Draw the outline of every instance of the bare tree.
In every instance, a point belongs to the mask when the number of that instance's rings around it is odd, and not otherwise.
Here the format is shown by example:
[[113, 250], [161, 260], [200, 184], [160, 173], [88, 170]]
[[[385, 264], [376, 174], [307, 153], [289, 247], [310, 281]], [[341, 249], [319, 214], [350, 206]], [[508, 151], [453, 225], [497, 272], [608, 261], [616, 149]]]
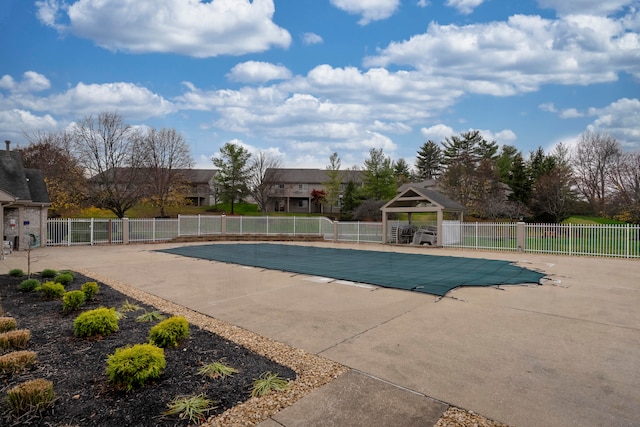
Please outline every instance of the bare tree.
[[326, 189], [325, 194], [324, 203], [329, 206], [329, 212], [333, 214], [333, 207], [338, 203], [341, 190], [342, 179], [343, 177], [340, 171], [341, 164], [341, 160], [337, 152], [333, 152], [329, 159], [329, 163], [326, 167], [327, 182], [323, 183]]
[[607, 196], [611, 188], [607, 171], [616, 163], [618, 158], [621, 154], [621, 147], [619, 142], [611, 136], [601, 133], [595, 133], [590, 131], [582, 134], [577, 144], [573, 158], [573, 167], [575, 172], [577, 185], [580, 191], [587, 199], [595, 213], [605, 212], [605, 204]]
[[279, 182], [281, 174], [281, 158], [262, 150], [252, 157], [250, 168], [252, 172], [249, 178], [249, 187], [250, 193], [258, 205], [259, 209], [264, 213], [267, 212], [269, 203], [273, 197], [275, 190], [274, 186]]
[[568, 217], [575, 202], [576, 198], [574, 187], [574, 182], [571, 169], [567, 166], [557, 166], [549, 172], [539, 177], [534, 185], [531, 202], [534, 210], [540, 220], [556, 222], [560, 222]]
[[52, 204], [51, 209], [57, 214], [71, 214], [81, 208], [86, 199], [86, 178], [82, 167], [71, 151], [72, 134], [68, 132], [39, 132], [31, 134], [25, 134], [30, 144], [21, 150], [24, 167], [38, 169], [42, 171], [47, 188]]
[[185, 186], [182, 170], [191, 168], [193, 163], [189, 147], [183, 137], [174, 129], [163, 128], [159, 130], [152, 128], [146, 134], [142, 140], [142, 149], [145, 153], [145, 165], [148, 175], [148, 194], [150, 199], [160, 210], [160, 216], [165, 216], [165, 207], [178, 195], [184, 194], [183, 190]]
[[613, 198], [616, 205], [617, 214], [620, 219], [631, 222], [640, 223], [640, 152], [634, 152], [632, 153], [626, 153], [620, 156], [616, 165], [609, 170], [609, 177], [615, 189], [614, 197]]
[[147, 179], [143, 167], [145, 163], [145, 152], [141, 148], [142, 144], [140, 132], [124, 122], [123, 117], [116, 113], [110, 112], [105, 112], [95, 116], [88, 116], [72, 126], [73, 149], [80, 163], [91, 177], [88, 192], [90, 198], [97, 207], [105, 208], [111, 211], [119, 218], [123, 218], [128, 210], [139, 202], [145, 194]]

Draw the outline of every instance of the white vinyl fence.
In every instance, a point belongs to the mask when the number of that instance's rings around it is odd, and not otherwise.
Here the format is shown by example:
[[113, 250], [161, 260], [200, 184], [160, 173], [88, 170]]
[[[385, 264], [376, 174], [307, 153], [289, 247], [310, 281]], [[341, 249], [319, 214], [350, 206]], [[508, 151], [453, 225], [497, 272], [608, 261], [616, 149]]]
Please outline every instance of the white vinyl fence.
[[[335, 222], [323, 217], [283, 217], [199, 216], [180, 216], [176, 219], [52, 219], [48, 220], [47, 246], [60, 246], [108, 244], [119, 244], [167, 241], [179, 236], [238, 234], [273, 235], [320, 235], [326, 240], [362, 243], [383, 243], [382, 223], [368, 222]], [[640, 258], [640, 225], [586, 225], [562, 224], [488, 223], [462, 223], [455, 221], [444, 221], [442, 228], [444, 234], [438, 240], [445, 247], [485, 250], [609, 257]], [[405, 221], [389, 221], [390, 233], [409, 224]], [[414, 224], [413, 227], [430, 226], [434, 224]], [[391, 234], [386, 241], [396, 242]]]

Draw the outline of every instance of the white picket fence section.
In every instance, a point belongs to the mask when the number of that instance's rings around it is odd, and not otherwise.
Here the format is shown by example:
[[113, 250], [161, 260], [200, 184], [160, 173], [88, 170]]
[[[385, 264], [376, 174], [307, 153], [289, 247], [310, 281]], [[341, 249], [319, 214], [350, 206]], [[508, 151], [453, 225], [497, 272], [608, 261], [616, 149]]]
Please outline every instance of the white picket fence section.
[[[202, 215], [186, 216], [182, 215], [175, 219], [48, 219], [47, 246], [95, 245], [100, 244], [119, 244], [167, 241], [179, 236], [192, 236], [226, 234], [285, 235], [320, 235], [326, 240], [361, 243], [380, 243], [384, 242], [382, 223], [366, 222], [336, 222], [324, 217], [274, 217], [216, 216]], [[625, 224], [621, 225], [532, 224], [518, 223], [462, 223], [455, 221], [444, 221], [440, 242], [444, 247], [499, 251], [511, 251], [605, 257], [640, 258], [640, 225]], [[394, 230], [409, 224], [405, 221], [390, 221], [388, 230]], [[385, 241], [395, 242], [391, 233]], [[415, 227], [434, 224], [414, 224]]]

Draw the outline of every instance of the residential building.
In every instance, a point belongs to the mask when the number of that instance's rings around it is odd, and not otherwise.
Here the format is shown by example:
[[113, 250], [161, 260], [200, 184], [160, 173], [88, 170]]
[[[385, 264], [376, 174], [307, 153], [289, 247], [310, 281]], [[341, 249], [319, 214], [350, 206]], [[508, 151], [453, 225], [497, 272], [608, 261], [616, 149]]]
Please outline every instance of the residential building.
[[[326, 183], [330, 180], [326, 170], [320, 169], [296, 169], [280, 168], [273, 174], [274, 178], [273, 190], [268, 208], [269, 212], [312, 213], [339, 214], [341, 205], [339, 197], [334, 206], [327, 206], [314, 200], [312, 194], [314, 190], [327, 191]], [[363, 176], [362, 171], [341, 170], [341, 188], [340, 195], [342, 197], [346, 184], [352, 180], [357, 186], [362, 186]]]
[[46, 243], [47, 210], [51, 204], [42, 172], [36, 169], [24, 168], [20, 152], [10, 150], [10, 141], [6, 141], [6, 150], [0, 153], [0, 223], [2, 227], [3, 252], [7, 245], [14, 249], [25, 249]]

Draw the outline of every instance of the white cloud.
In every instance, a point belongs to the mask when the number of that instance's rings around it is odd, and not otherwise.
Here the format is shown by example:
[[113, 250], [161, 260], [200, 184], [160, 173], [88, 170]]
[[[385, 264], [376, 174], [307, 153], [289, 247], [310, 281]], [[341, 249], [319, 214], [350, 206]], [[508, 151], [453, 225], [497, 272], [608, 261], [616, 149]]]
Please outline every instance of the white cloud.
[[315, 33], [311, 32], [307, 32], [303, 34], [301, 38], [304, 45], [322, 44], [323, 42], [323, 38], [319, 35]]
[[482, 4], [484, 0], [447, 0], [446, 5], [450, 7], [456, 8], [460, 13], [465, 14], [471, 14], [475, 8]]
[[5, 89], [14, 92], [25, 93], [42, 91], [50, 88], [51, 85], [49, 80], [43, 75], [33, 71], [28, 71], [23, 74], [23, 80], [17, 83], [11, 75], [5, 75], [0, 78], [0, 89]]
[[0, 127], [3, 131], [3, 135], [4, 139], [8, 139], [18, 143], [24, 142], [24, 133], [28, 134], [44, 130], [55, 130], [59, 123], [49, 114], [41, 116], [36, 115], [29, 111], [18, 109], [8, 110], [0, 111]]
[[577, 110], [578, 109], [572, 108], [568, 108], [570, 109], [566, 109], [562, 110], [559, 116], [560, 118], [567, 119], [583, 117], [585, 115]]
[[11, 92], [7, 97], [0, 97], [0, 109], [5, 110], [46, 112], [54, 112], [54, 114], [68, 116], [73, 115], [72, 119], [79, 119], [78, 115], [95, 114], [107, 111], [117, 111], [128, 118], [133, 119], [142, 119], [157, 116], [162, 116], [176, 111], [175, 105], [146, 88], [132, 83], [119, 82], [100, 84], [90, 84], [80, 83], [63, 92], [53, 93], [47, 96], [37, 96], [32, 93], [49, 88], [49, 81], [45, 76], [31, 71], [24, 74], [24, 78], [21, 82], [17, 82], [11, 76], [5, 75], [0, 80], [0, 88], [7, 89]]
[[600, 15], [607, 15], [621, 10], [628, 6], [632, 6], [638, 0], [572, 0], [538, 0], [539, 7], [547, 8], [556, 10], [561, 15], [585, 14]]
[[431, 140], [438, 143], [446, 138], [457, 134], [452, 128], [446, 125], [442, 124], [438, 124], [427, 128], [422, 128], [421, 133], [426, 139]]
[[551, 103], [546, 103], [540, 104], [538, 108], [543, 111], [548, 112], [554, 113], [558, 111], [557, 110], [554, 104], [555, 103], [549, 102]]
[[619, 140], [625, 149], [635, 151], [640, 150], [640, 129], [638, 126], [640, 115], [640, 100], [636, 98], [631, 99], [627, 98], [622, 98], [603, 108], [591, 108], [589, 111], [590, 115], [597, 117], [588, 129], [607, 133]]
[[357, 22], [361, 25], [366, 25], [373, 21], [382, 20], [386, 19], [393, 15], [400, 5], [400, 0], [331, 0], [332, 5], [351, 14], [361, 15], [361, 19]]
[[494, 22], [461, 26], [431, 23], [425, 33], [416, 35], [405, 41], [393, 42], [373, 56], [365, 58], [365, 66], [373, 67], [408, 66], [420, 72], [426, 80], [445, 76], [451, 80], [459, 79], [460, 85], [466, 92], [503, 96], [534, 91], [544, 84], [586, 85], [595, 83], [616, 81], [618, 72], [626, 72], [640, 77], [640, 35], [630, 31], [628, 20], [599, 17], [573, 16], [557, 20], [550, 20], [535, 16], [514, 15], [505, 22]]
[[[272, 21], [275, 10], [273, 0], [213, 0], [207, 3], [196, 0], [78, 0], [63, 8], [54, 0], [36, 2], [38, 16], [41, 21], [61, 32], [92, 40], [98, 45], [110, 50], [137, 53], [157, 52], [178, 54], [196, 57], [213, 57], [221, 55], [240, 55], [267, 50], [274, 46], [287, 48], [291, 42], [291, 35]], [[69, 24], [61, 24], [60, 14], [65, 14]]]
[[240, 63], [233, 67], [226, 77], [233, 81], [249, 83], [261, 83], [274, 80], [279, 80], [290, 79], [292, 76], [291, 71], [284, 66], [272, 64], [267, 62], [251, 61]]
[[429, 6], [431, 4], [430, 1], [426, 0], [418, 0], [417, 5], [420, 7], [424, 7], [422, 8]]

